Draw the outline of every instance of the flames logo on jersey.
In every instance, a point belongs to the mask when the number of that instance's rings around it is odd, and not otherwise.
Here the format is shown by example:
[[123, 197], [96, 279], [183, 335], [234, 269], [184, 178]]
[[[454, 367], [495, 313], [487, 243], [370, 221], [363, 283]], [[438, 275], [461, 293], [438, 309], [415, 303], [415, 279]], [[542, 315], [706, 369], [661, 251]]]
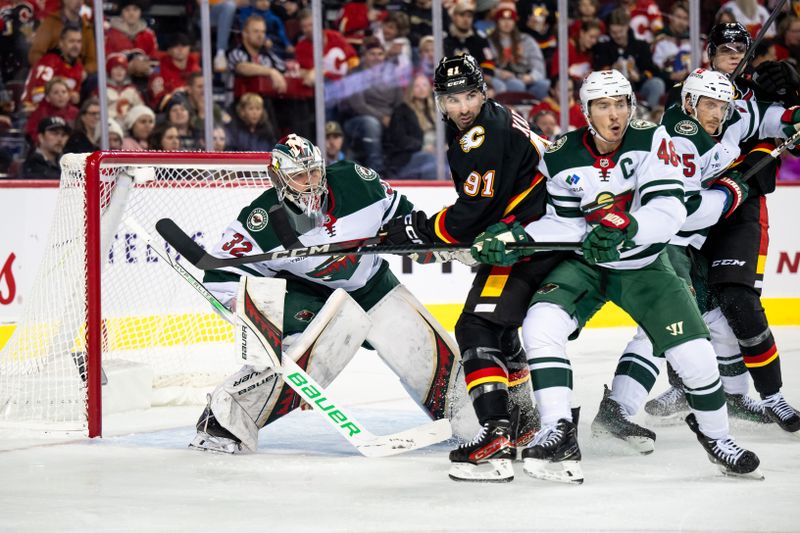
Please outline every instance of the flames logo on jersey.
[[460, 146], [463, 152], [467, 153], [473, 149], [480, 147], [483, 143], [485, 139], [485, 129], [481, 126], [474, 126], [463, 135], [459, 141]]
[[306, 276], [327, 282], [350, 279], [358, 267], [359, 259], [357, 255], [352, 254], [341, 256], [333, 256], [324, 262], [315, 269], [309, 272]]

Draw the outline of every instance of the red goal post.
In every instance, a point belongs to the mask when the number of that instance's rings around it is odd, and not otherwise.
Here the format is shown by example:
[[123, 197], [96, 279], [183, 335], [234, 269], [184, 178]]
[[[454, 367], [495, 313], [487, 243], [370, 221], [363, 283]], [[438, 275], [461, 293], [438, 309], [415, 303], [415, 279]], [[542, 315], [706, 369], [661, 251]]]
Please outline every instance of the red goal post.
[[[104, 396], [121, 411], [156, 404], [191, 403], [241, 364], [232, 354], [230, 327], [212, 314], [209, 307], [145, 245], [143, 239], [124, 224], [129, 217], [146, 229], [166, 252], [175, 254], [157, 235], [153, 226], [158, 219], [169, 216], [191, 231], [200, 243], [209, 248], [245, 206], [271, 185], [267, 172], [270, 153], [130, 152], [96, 152], [92, 154], [66, 154], [62, 159], [62, 179], [45, 253], [17, 327], [0, 354], [0, 423], [85, 430], [90, 437], [101, 436]], [[141, 384], [152, 381], [153, 393], [143, 394]], [[108, 385], [103, 385], [103, 374], [108, 374]]]

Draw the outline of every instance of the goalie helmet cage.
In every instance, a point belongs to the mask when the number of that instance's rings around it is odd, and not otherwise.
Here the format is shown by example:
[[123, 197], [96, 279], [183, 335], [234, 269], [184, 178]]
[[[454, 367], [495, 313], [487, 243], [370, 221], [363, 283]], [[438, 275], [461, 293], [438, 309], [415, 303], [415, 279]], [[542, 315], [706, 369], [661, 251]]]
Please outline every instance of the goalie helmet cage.
[[[232, 354], [233, 328], [212, 312], [210, 306], [145, 244], [145, 240], [124, 224], [130, 217], [150, 233], [155, 247], [177, 259], [176, 253], [159, 237], [154, 227], [158, 219], [168, 216], [189, 230], [197, 241], [210, 250], [241, 210], [272, 185], [267, 174], [270, 153], [130, 152], [97, 152], [90, 154], [65, 154], [61, 160], [62, 174], [56, 206], [44, 253], [14, 332], [0, 352], [0, 424], [26, 428], [81, 430], [91, 437], [102, 436], [103, 382], [107, 373], [109, 388], [124, 382], [127, 376], [115, 381], [114, 369], [135, 372], [127, 375], [152, 376], [152, 405], [197, 403], [226, 376], [242, 365]], [[183, 260], [181, 264], [201, 280], [203, 274]]]

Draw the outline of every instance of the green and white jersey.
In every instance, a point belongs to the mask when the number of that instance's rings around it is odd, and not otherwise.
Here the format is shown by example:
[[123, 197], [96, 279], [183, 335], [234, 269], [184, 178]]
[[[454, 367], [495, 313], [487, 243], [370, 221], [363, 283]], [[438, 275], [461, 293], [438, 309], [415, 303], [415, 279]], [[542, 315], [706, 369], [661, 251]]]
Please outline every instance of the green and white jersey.
[[[526, 226], [526, 231], [538, 242], [567, 241], [582, 241], [595, 224], [609, 212], [618, 211], [630, 213], [638, 223], [638, 230], [633, 239], [633, 245], [621, 248], [621, 260], [599, 265], [611, 269], [637, 269], [652, 263], [666, 244], [680, 228], [685, 219], [683, 178], [679, 155], [664, 127], [642, 120], [632, 120], [620, 146], [613, 153], [598, 154], [591, 134], [586, 127], [568, 133], [556, 141], [545, 153], [539, 168], [547, 178], [548, 203], [546, 216]], [[607, 205], [602, 209], [592, 208], [598, 204]]]
[[683, 171], [687, 219], [670, 244], [701, 248], [711, 228], [720, 219], [728, 196], [722, 191], [708, 189], [709, 185], [737, 161], [741, 153], [741, 145], [749, 140], [767, 137], [785, 136], [781, 129], [780, 117], [784, 109], [778, 105], [762, 104], [752, 101], [739, 100], [734, 102], [734, 110], [731, 118], [725, 122], [721, 133], [717, 138], [707, 134], [700, 124], [677, 106], [671, 107], [662, 117], [662, 124], [671, 136], [675, 147], [681, 157]]
[[[304, 247], [375, 236], [383, 224], [396, 216], [411, 212], [413, 206], [404, 196], [396, 192], [372, 170], [350, 161], [340, 161], [326, 168], [328, 192], [325, 224], [296, 236]], [[386, 262], [379, 255], [340, 255], [331, 256], [287, 258], [212, 271], [205, 273], [204, 281], [211, 292], [227, 305], [236, 294], [239, 277], [243, 275], [270, 277], [282, 271], [290, 273], [302, 279], [333, 289], [341, 288], [349, 292], [362, 288]], [[213, 247], [212, 254], [221, 257], [232, 257], [284, 250], [269, 221], [268, 210], [279, 202], [276, 189], [269, 189], [241, 211], [237, 219], [228, 226], [219, 242]]]

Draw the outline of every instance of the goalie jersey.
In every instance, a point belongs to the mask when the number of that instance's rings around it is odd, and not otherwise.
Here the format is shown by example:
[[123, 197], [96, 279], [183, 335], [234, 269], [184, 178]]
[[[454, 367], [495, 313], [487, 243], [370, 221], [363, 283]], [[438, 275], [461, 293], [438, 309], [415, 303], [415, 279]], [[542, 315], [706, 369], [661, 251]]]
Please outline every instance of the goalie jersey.
[[726, 201], [726, 195], [721, 191], [707, 189], [709, 185], [723, 174], [725, 170], [739, 163], [742, 145], [754, 139], [770, 137], [784, 137], [781, 127], [780, 117], [784, 109], [777, 105], [758, 103], [753, 100], [738, 100], [733, 103], [734, 109], [731, 117], [724, 124], [721, 134], [716, 138], [709, 135], [695, 119], [685, 113], [677, 106], [669, 107], [661, 122], [672, 137], [674, 145], [681, 157], [683, 171], [687, 219], [679, 232], [670, 242], [675, 245], [701, 248], [711, 228], [719, 219]]
[[[326, 168], [328, 192], [327, 197], [327, 208], [324, 225], [302, 233], [297, 238], [304, 247], [335, 242], [374, 237], [384, 223], [392, 218], [411, 212], [413, 206], [404, 196], [396, 192], [372, 170], [350, 161], [340, 161]], [[205, 272], [204, 283], [226, 306], [236, 294], [239, 277], [243, 275], [270, 277], [282, 272], [291, 274], [301, 279], [333, 289], [341, 288], [349, 292], [362, 288], [379, 272], [389, 267], [387, 262], [377, 255], [350, 255], [287, 258]], [[237, 219], [227, 227], [221, 239], [213, 248], [212, 254], [228, 258], [284, 250], [269, 220], [268, 214], [271, 207], [280, 203], [275, 189], [269, 189], [241, 211]]]
[[586, 126], [568, 133], [559, 139], [545, 152], [540, 168], [547, 177], [548, 202], [546, 216], [528, 225], [525, 230], [538, 242], [567, 241], [582, 241], [592, 228], [607, 214], [614, 211], [628, 212], [638, 221], [638, 229], [632, 245], [621, 248], [621, 260], [600, 265], [614, 269], [637, 269], [652, 263], [666, 244], [680, 228], [685, 219], [685, 209], [683, 204], [684, 186], [680, 157], [664, 127], [643, 120], [633, 119], [630, 124], [620, 146], [613, 152], [601, 155], [597, 153], [592, 135]]

